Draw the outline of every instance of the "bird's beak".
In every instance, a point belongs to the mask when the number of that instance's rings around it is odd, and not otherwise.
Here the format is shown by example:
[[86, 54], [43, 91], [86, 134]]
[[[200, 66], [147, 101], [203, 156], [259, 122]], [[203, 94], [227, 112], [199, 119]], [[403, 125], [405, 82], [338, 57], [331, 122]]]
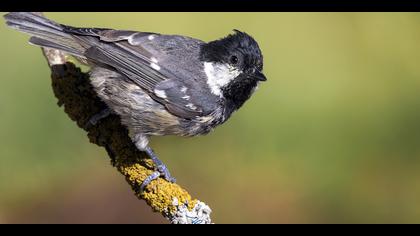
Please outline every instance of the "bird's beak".
[[266, 81], [267, 79], [264, 74], [259, 71], [256, 71], [253, 75], [253, 77], [257, 79], [259, 81]]

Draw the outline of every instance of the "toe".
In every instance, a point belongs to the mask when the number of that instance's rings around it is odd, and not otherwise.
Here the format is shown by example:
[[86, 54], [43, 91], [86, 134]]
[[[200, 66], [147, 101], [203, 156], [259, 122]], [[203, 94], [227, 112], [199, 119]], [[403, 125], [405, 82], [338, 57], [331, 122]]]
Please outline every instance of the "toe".
[[164, 175], [164, 179], [169, 182], [171, 183], [175, 183], [176, 181], [177, 180], [173, 177], [170, 177], [172, 176], [166, 177]]
[[150, 184], [153, 180], [158, 179], [161, 174], [157, 171], [155, 171], [144, 180], [140, 187], [141, 192], [143, 192], [145, 187]]

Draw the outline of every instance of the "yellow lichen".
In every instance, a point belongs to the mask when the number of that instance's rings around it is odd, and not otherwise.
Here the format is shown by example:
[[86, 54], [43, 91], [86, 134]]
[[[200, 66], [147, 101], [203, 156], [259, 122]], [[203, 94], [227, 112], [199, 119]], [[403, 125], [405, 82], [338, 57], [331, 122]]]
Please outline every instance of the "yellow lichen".
[[[161, 178], [157, 178], [159, 179], [152, 181], [149, 185], [145, 187], [144, 191], [136, 191], [136, 195], [140, 198], [144, 199], [152, 208], [154, 210], [159, 212], [164, 213], [174, 214], [178, 207], [173, 205], [174, 198], [176, 198], [179, 204], [187, 204], [189, 210], [192, 210], [198, 200], [192, 199], [188, 192], [175, 183], [171, 183]], [[119, 171], [125, 176], [132, 186], [136, 189], [140, 189], [140, 186], [146, 178], [148, 176], [153, 173], [153, 171], [144, 167], [138, 163], [132, 164], [119, 166]]]

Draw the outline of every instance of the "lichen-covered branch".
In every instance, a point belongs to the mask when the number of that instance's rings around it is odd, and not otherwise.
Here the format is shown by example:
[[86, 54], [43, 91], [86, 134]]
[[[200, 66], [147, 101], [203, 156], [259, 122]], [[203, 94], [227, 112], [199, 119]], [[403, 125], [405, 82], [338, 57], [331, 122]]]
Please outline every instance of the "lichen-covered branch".
[[161, 178], [153, 181], [146, 187], [144, 191], [140, 191], [140, 186], [144, 179], [153, 172], [153, 164], [146, 154], [138, 150], [129, 137], [127, 129], [122, 125], [118, 116], [112, 115], [100, 121], [97, 125], [87, 128], [86, 125], [91, 117], [101, 111], [106, 106], [96, 95], [89, 82], [89, 74], [83, 72], [72, 63], [66, 60], [66, 55], [59, 51], [52, 49], [43, 49], [44, 54], [50, 66], [52, 74], [52, 86], [54, 93], [58, 100], [58, 105], [64, 107], [64, 110], [72, 120], [76, 122], [79, 127], [87, 131], [90, 142], [96, 144], [105, 148], [111, 160], [112, 165], [122, 174], [123, 174], [138, 198], [144, 199], [153, 210], [159, 212], [173, 223], [211, 223], [210, 217], [211, 209], [204, 203], [192, 198], [187, 191], [176, 184], [168, 182]]

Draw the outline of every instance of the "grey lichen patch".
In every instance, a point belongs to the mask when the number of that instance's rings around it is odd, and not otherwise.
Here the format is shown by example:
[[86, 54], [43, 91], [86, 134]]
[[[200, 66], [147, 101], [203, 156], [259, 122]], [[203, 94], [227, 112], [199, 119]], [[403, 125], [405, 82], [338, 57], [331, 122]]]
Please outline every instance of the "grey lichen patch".
[[173, 201], [173, 205], [176, 206], [176, 213], [170, 217], [169, 218], [170, 221], [174, 224], [210, 224], [211, 222], [210, 213], [211, 215], [211, 210], [209, 206], [204, 203], [200, 201], [197, 201], [192, 209], [189, 209], [186, 204], [179, 204], [178, 199], [174, 198]]

